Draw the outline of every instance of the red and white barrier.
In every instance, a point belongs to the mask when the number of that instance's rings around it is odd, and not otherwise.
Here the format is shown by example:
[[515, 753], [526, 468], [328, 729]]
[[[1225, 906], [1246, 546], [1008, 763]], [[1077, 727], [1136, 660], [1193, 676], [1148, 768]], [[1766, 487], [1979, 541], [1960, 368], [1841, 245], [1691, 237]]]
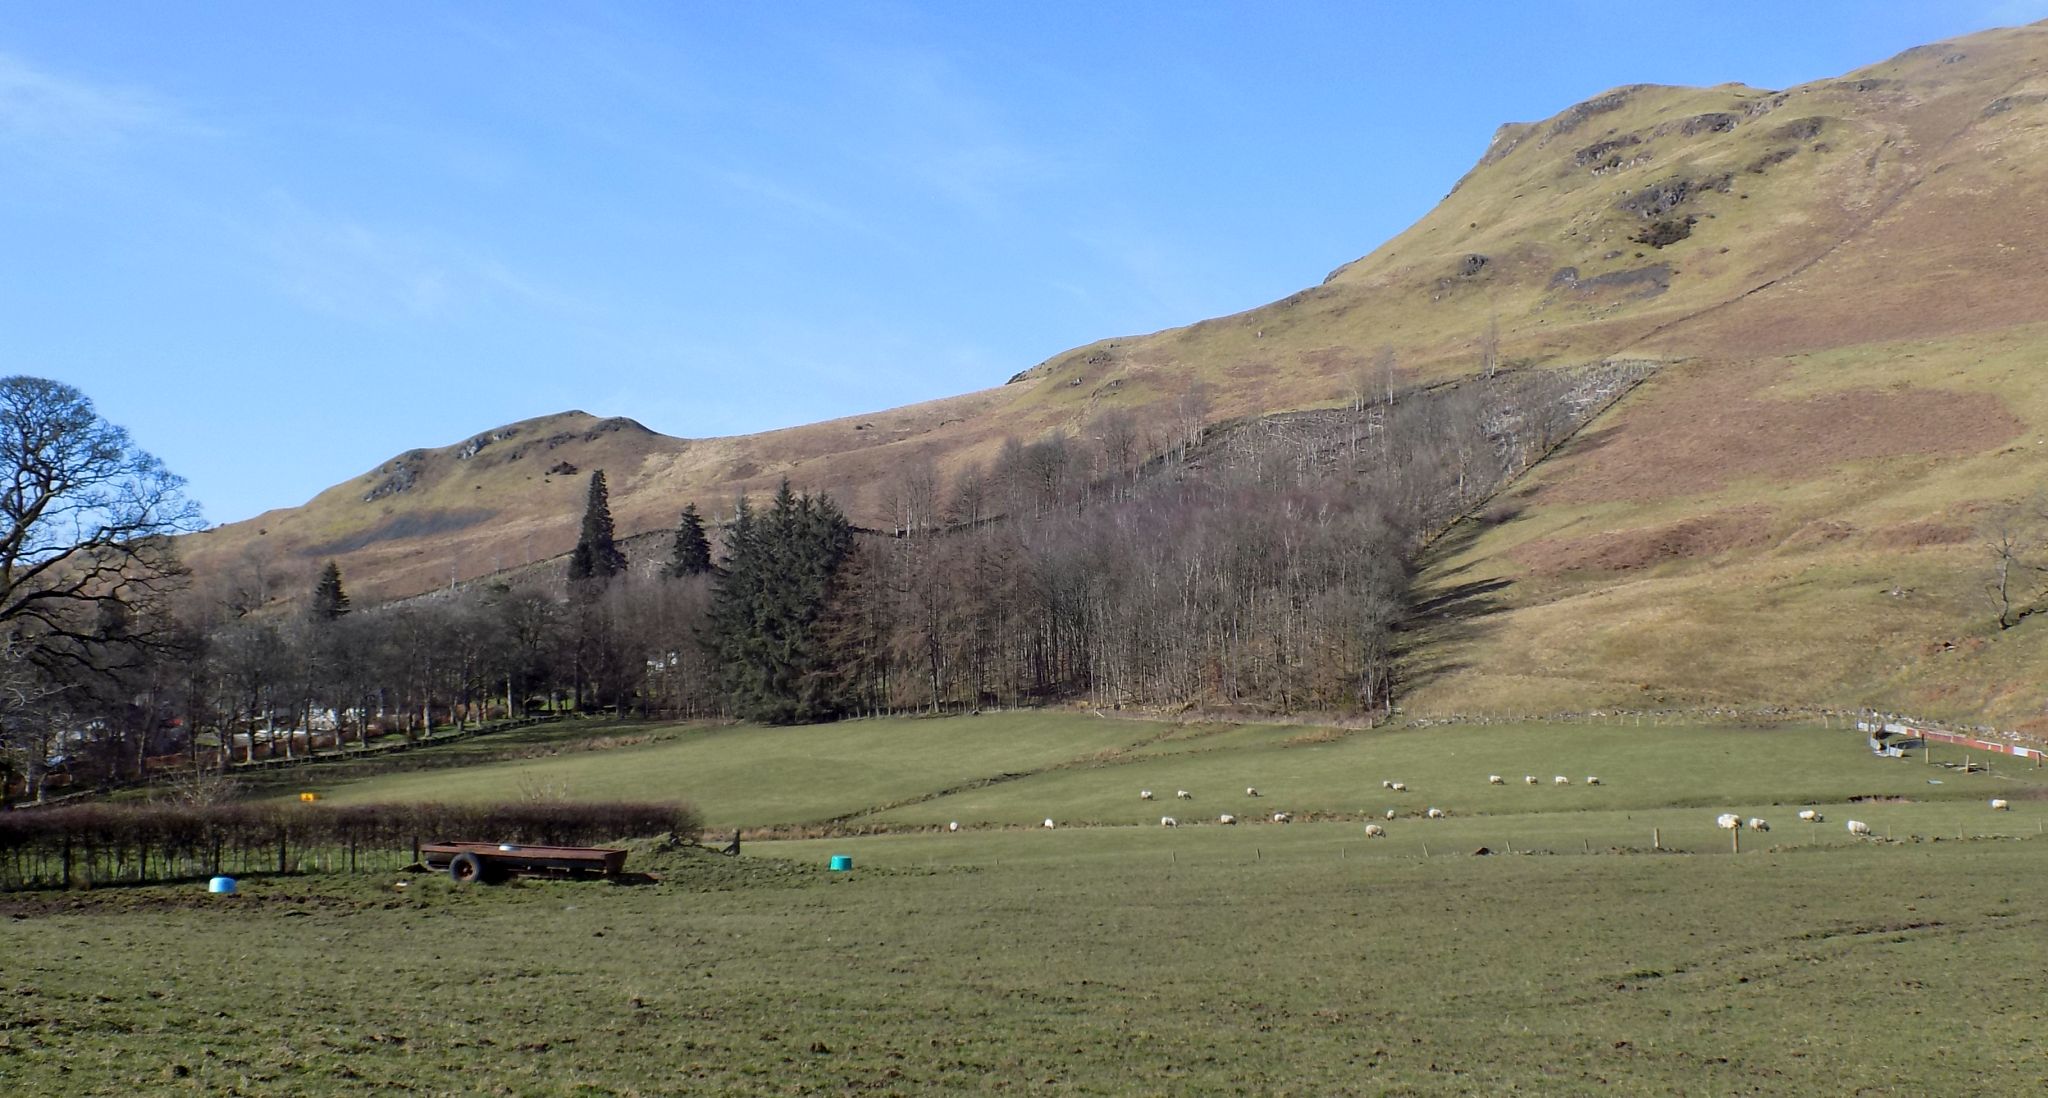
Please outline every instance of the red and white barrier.
[[2012, 742], [1980, 739], [1972, 736], [1949, 732], [1903, 721], [1858, 721], [1858, 730], [1867, 733], [1882, 731], [1894, 735], [1920, 738], [1927, 741], [1940, 742], [1998, 754], [2005, 754], [2020, 758], [2048, 758], [2048, 752], [2041, 748]]

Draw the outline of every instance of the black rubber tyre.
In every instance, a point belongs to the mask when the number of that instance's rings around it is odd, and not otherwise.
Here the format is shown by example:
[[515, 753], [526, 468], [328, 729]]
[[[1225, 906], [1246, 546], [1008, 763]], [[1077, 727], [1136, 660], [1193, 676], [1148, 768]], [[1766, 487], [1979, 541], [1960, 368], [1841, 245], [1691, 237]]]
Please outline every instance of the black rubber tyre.
[[458, 884], [488, 882], [491, 878], [484, 861], [473, 853], [465, 852], [456, 855], [450, 860], [447, 871], [451, 879]]

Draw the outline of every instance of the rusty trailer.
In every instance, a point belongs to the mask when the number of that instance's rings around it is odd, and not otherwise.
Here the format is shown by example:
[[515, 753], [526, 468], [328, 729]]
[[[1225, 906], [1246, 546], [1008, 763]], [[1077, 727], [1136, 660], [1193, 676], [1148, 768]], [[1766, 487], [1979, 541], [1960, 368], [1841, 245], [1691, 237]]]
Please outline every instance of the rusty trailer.
[[456, 883], [497, 883], [513, 875], [577, 878], [592, 875], [619, 878], [628, 851], [619, 849], [467, 842], [445, 842], [420, 845], [420, 860], [429, 870], [446, 871]]

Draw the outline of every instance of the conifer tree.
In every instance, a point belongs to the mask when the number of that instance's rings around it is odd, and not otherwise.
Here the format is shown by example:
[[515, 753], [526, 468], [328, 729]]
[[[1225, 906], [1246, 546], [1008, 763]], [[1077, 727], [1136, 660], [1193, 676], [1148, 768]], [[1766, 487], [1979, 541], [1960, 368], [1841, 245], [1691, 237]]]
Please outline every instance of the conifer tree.
[[841, 570], [853, 547], [852, 526], [829, 498], [796, 494], [785, 480], [766, 514], [755, 514], [743, 499], [727, 532], [727, 556], [715, 591], [709, 643], [720, 667], [722, 690], [734, 714], [772, 724], [828, 719], [838, 714], [844, 678], [838, 671], [823, 619]]
[[341, 572], [337, 561], [330, 559], [326, 564], [316, 584], [312, 594], [311, 614], [315, 619], [323, 621], [335, 621], [350, 612], [350, 600], [343, 587]]
[[592, 472], [580, 537], [570, 559], [568, 574], [570, 580], [607, 580], [624, 572], [627, 566], [626, 558], [615, 544], [613, 520], [608, 505], [608, 493], [603, 469]]
[[714, 570], [710, 549], [702, 521], [695, 506], [692, 502], [684, 508], [676, 533], [671, 559], [664, 572], [669, 576], [677, 578], [708, 573]]
[[763, 564], [757, 523], [749, 501], [742, 495], [737, 501], [725, 535], [726, 552], [715, 586], [706, 643], [718, 671], [719, 692], [733, 713], [748, 713], [762, 693], [759, 677], [766, 662], [761, 634], [755, 620]]

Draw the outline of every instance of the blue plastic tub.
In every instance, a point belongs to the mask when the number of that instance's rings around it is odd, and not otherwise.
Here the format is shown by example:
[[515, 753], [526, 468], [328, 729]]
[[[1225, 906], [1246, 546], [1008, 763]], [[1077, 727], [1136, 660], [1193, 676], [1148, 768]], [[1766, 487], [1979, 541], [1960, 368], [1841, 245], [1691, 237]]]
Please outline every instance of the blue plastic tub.
[[829, 869], [836, 872], [850, 871], [853, 867], [853, 858], [849, 855], [833, 855], [830, 860]]
[[237, 882], [233, 877], [217, 876], [210, 879], [208, 886], [208, 893], [230, 895], [235, 894], [237, 889]]

